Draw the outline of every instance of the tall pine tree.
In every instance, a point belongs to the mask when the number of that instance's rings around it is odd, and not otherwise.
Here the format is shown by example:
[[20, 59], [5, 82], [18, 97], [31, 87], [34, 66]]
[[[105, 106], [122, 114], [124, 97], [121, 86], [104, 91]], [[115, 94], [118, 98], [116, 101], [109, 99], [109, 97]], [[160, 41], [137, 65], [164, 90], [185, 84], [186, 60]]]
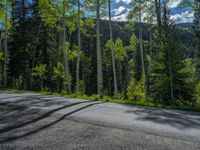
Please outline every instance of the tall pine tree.
[[195, 0], [194, 3], [194, 18], [195, 16], [194, 23], [194, 31], [196, 39], [196, 62], [197, 76], [199, 80], [200, 78], [200, 0]]

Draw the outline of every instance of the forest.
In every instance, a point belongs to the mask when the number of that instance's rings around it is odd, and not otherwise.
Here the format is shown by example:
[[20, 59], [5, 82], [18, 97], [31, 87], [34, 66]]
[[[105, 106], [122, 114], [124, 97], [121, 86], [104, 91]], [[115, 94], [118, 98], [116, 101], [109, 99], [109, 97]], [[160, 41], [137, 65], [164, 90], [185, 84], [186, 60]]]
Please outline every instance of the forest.
[[128, 14], [126, 22], [112, 21], [111, 4], [112, 0], [4, 0], [0, 0], [0, 87], [3, 89], [14, 89], [30, 91], [39, 91], [69, 95], [89, 96], [101, 99], [109, 98], [118, 101], [122, 101], [131, 103], [160, 104], [172, 106], [181, 106], [196, 107], [200, 108], [200, 0], [182, 0], [180, 7], [187, 5], [192, 7], [194, 14], [194, 19], [192, 23], [178, 24], [170, 17], [170, 10], [168, 4], [168, 0], [133, 0], [130, 4], [131, 9]]

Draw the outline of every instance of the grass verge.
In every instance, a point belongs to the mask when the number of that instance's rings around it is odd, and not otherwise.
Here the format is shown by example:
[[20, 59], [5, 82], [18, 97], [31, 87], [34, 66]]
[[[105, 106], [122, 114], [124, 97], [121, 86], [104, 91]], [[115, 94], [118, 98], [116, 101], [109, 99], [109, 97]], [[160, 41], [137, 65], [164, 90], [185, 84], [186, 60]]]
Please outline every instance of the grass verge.
[[110, 97], [106, 96], [102, 97], [104, 98], [99, 98], [99, 96], [94, 94], [95, 95], [90, 95], [90, 96], [83, 94], [76, 93], [74, 94], [58, 93], [54, 93], [50, 94], [49, 92], [37, 92], [35, 93], [41, 94], [57, 96], [61, 96], [67, 98], [74, 98], [86, 100], [97, 101], [105, 101], [113, 103], [122, 104], [135, 105], [140, 106], [151, 107], [160, 108], [171, 109], [178, 110], [191, 111], [200, 112], [200, 104], [197, 105], [193, 107], [189, 105], [185, 106], [185, 105], [180, 106], [174, 105], [167, 105], [159, 103], [156, 103], [150, 100], [132, 101], [128, 100], [114, 99]]
[[[117, 100], [107, 96], [102, 97], [104, 98], [99, 98], [99, 96], [94, 94], [89, 96], [84, 94], [76, 93], [72, 94], [62, 93], [53, 93], [41, 91], [39, 92], [32, 91], [28, 91], [29, 92], [31, 92], [44, 95], [48, 95], [59, 96], [67, 98], [74, 98], [86, 100], [97, 101], [105, 101], [113, 103], [122, 104], [135, 105], [139, 106], [152, 107], [158, 108], [173, 109], [178, 110], [191, 111], [200, 112], [200, 103], [193, 107], [190, 105], [183, 105], [179, 106], [175, 105], [167, 105], [159, 103], [153, 102], [155, 101], [147, 100], [135, 101], [125, 100], [117, 99]], [[23, 91], [14, 89], [9, 89], [10, 91], [15, 92], [27, 92], [27, 91]], [[0, 115], [1, 113], [1, 107], [0, 109]]]

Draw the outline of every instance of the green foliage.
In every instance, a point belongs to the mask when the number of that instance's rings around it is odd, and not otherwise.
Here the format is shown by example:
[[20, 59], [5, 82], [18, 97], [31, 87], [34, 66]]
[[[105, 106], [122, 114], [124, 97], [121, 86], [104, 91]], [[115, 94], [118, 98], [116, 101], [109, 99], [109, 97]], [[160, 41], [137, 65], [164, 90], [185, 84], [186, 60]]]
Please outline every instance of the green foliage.
[[3, 61], [4, 59], [4, 57], [3, 52], [0, 52], [0, 61]]
[[34, 69], [33, 67], [33, 76], [39, 76], [41, 81], [40, 80], [41, 85], [41, 89], [43, 92], [43, 80], [47, 77], [45, 75], [47, 71], [46, 66], [46, 64], [41, 64], [37, 65]]
[[0, 3], [0, 20], [5, 20], [5, 14], [6, 12], [4, 8], [5, 5], [4, 5], [6, 1], [4, 0], [2, 0]]
[[[123, 45], [123, 43], [121, 39], [120, 38], [116, 38], [118, 39], [114, 42], [116, 43], [113, 43], [114, 49], [115, 59], [119, 61], [123, 61], [126, 57], [126, 49]], [[104, 62], [105, 66], [109, 68], [110, 66], [111, 68], [112, 62], [112, 56], [111, 58], [112, 54], [112, 43], [109, 39], [105, 45], [104, 60]]]
[[[192, 59], [188, 58], [182, 61], [182, 65], [183, 65], [181, 69], [177, 72], [178, 76], [175, 82], [178, 85], [175, 88], [175, 94], [181, 101], [181, 103], [186, 104], [192, 104], [196, 103], [195, 100], [196, 102], [194, 95], [195, 87], [196, 77], [195, 79], [195, 74], [196, 68], [195, 70], [195, 65]], [[180, 82], [177, 82], [178, 81]]]
[[39, 12], [42, 18], [42, 20], [45, 24], [46, 25], [54, 26], [56, 22], [58, 15], [56, 10], [52, 3], [48, 0], [38, 0], [38, 6]]
[[69, 9], [67, 14], [68, 14], [66, 17], [65, 23], [68, 28], [69, 32], [69, 34], [72, 34], [77, 28], [77, 24], [76, 26], [78, 16], [76, 12], [72, 11], [69, 11]]
[[87, 18], [83, 20], [81, 20], [80, 25], [81, 23], [80, 28], [81, 32], [85, 37], [89, 37], [90, 35], [89, 34], [89, 30], [93, 29], [95, 26], [93, 18]]
[[126, 50], [124, 46], [123, 47], [123, 43], [121, 39], [120, 38], [116, 38], [118, 39], [116, 40], [114, 45], [115, 59], [121, 61], [123, 61], [125, 59], [126, 55]]
[[130, 43], [128, 47], [127, 46], [128, 52], [129, 52], [133, 54], [134, 56], [135, 54], [137, 49], [138, 41], [137, 36], [136, 38], [135, 34], [133, 34], [130, 39]]
[[129, 31], [133, 32], [134, 30], [134, 26], [135, 24], [131, 21], [130, 21], [125, 25], [125, 29], [128, 31]]
[[111, 68], [112, 64], [112, 43], [109, 39], [105, 45], [103, 59], [103, 63], [106, 69], [107, 67], [107, 69]]
[[183, 75], [183, 79], [184, 79], [186, 83], [190, 84], [194, 85], [193, 84], [195, 81], [195, 71], [196, 71], [194, 62], [193, 61], [191, 58], [185, 58], [187, 59], [183, 60], [183, 63], [184, 67], [178, 72]]
[[145, 0], [133, 0], [135, 1], [131, 1], [130, 6], [131, 6], [131, 10], [129, 11], [128, 18], [130, 21], [134, 21], [136, 22], [141, 18], [139, 18], [141, 13], [142, 13], [146, 12], [146, 9], [149, 4], [150, 6], [150, 2]]
[[127, 94], [128, 100], [135, 101], [139, 101], [144, 100], [145, 96], [144, 87], [144, 80], [142, 79], [141, 81], [137, 81], [134, 79], [132, 79], [129, 84], [127, 88]]
[[85, 84], [83, 80], [79, 80], [79, 91], [81, 94], [85, 94], [86, 90]]
[[45, 75], [47, 71], [46, 66], [46, 64], [41, 64], [37, 65], [34, 69], [33, 67], [33, 74], [34, 76], [38, 76], [42, 79], [45, 79]]
[[11, 13], [9, 13], [9, 8], [12, 4], [12, 1], [10, 0], [1, 0], [0, 3], [0, 27], [5, 27], [6, 22], [5, 24], [6, 18], [6, 12], [7, 14], [7, 29], [10, 30], [11, 26], [11, 21], [10, 23], [11, 19]]
[[[136, 34], [133, 34], [130, 39], [129, 44], [126, 48], [128, 53], [128, 72], [130, 77], [134, 77], [136, 72], [137, 61], [136, 60], [136, 56], [138, 48], [137, 49], [138, 44], [138, 40], [136, 36], [134, 35]], [[130, 80], [129, 78], [128, 81]]]
[[53, 75], [53, 79], [65, 79], [64, 66], [63, 64], [59, 62], [59, 64], [58, 62], [55, 68], [54, 66]]
[[197, 102], [200, 106], [200, 82], [196, 84], [195, 87], [195, 97], [197, 101]]
[[117, 98], [120, 100], [124, 100], [126, 95], [125, 91], [121, 92], [120, 93], [118, 92]]
[[73, 45], [73, 46], [70, 51], [69, 46], [70, 48], [69, 43], [68, 41], [67, 44], [68, 42], [67, 46], [68, 44], [67, 49], [67, 51], [66, 49], [68, 58], [70, 61], [73, 61], [77, 58], [78, 54], [78, 49], [76, 45]]
[[196, 46], [195, 56], [196, 56], [195, 60], [196, 66], [196, 75], [199, 80], [200, 80], [200, 20], [199, 22], [200, 18], [200, 1], [198, 0], [194, 0], [193, 7], [194, 14], [194, 18], [193, 27], [195, 36]]
[[[147, 1], [143, 0], [138, 0], [132, 1], [129, 16], [129, 20], [128, 24], [121, 22], [113, 22], [113, 35], [114, 43], [108, 40], [109, 34], [109, 22], [101, 20], [100, 32], [102, 37], [101, 42], [102, 46], [105, 46], [102, 52], [103, 56], [104, 93], [108, 95], [101, 99], [98, 95], [92, 93], [97, 93], [97, 73], [95, 23], [94, 17], [96, 14], [96, 1], [90, 0], [85, 0], [83, 5], [81, 1], [80, 12], [81, 47], [80, 74], [79, 93], [69, 94], [66, 87], [71, 82], [72, 91], [75, 91], [75, 81], [78, 37], [77, 35], [78, 21], [77, 1], [71, 0], [62, 1], [52, 0], [34, 0], [31, 4], [29, 0], [24, 0], [22, 4], [19, 0], [14, 3], [8, 3], [9, 7], [8, 16], [8, 25], [12, 25], [12, 29], [8, 33], [8, 48], [9, 54], [8, 73], [9, 86], [16, 88], [38, 90], [39, 80], [40, 77], [41, 87], [43, 87], [42, 79], [44, 80], [46, 91], [57, 92], [56, 95], [63, 95], [70, 97], [104, 101], [109, 100], [110, 102], [134, 104], [157, 107], [175, 104], [189, 107], [199, 101], [200, 85], [195, 83], [200, 76], [200, 69], [199, 18], [199, 5], [193, 5], [195, 14], [194, 27], [196, 42], [192, 39], [192, 27], [179, 25], [175, 28], [165, 8], [162, 8], [162, 26], [161, 33], [157, 34], [155, 15], [154, 0]], [[138, 38], [137, 40], [138, 30], [141, 26], [143, 37], [143, 41], [145, 64], [145, 70], [147, 70], [147, 77], [145, 83], [149, 84], [149, 95], [144, 96], [144, 80], [138, 81], [141, 77], [141, 62]], [[111, 84], [113, 80], [112, 61], [112, 45], [113, 43], [115, 56], [118, 87], [119, 91], [118, 100], [112, 99], [114, 86]], [[5, 4], [6, 0], [1, 0], [0, 5], [0, 15], [1, 27], [5, 28]], [[1, 75], [0, 80], [3, 81], [4, 55], [0, 52], [0, 70]], [[104, 0], [100, 2], [101, 16], [105, 17], [107, 2]], [[156, 36], [152, 38], [152, 47], [150, 56], [150, 41], [149, 29]], [[33, 84], [29, 82], [31, 73], [34, 77]], [[63, 63], [68, 60], [69, 71]], [[143, 21], [139, 24], [133, 21], [140, 19]], [[171, 90], [172, 88], [174, 96], [173, 103], [172, 101]], [[4, 42], [5, 36], [1, 29], [1, 34]], [[199, 1], [195, 0], [193, 4], [199, 3]], [[174, 84], [171, 89], [170, 81]], [[194, 47], [195, 43], [197, 47], [194, 52]], [[151, 95], [153, 100], [148, 100]], [[36, 61], [38, 65], [34, 68]], [[170, 75], [170, 69], [171, 67], [172, 75]], [[14, 20], [10, 23], [10, 18]], [[64, 13], [64, 5], [66, 8]], [[66, 49], [62, 48], [66, 45]]]
[[194, 76], [195, 68], [192, 59], [185, 59], [184, 52], [185, 49], [175, 40], [174, 31], [174, 27], [166, 8], [162, 17], [162, 22], [163, 26], [162, 31], [158, 37], [159, 44], [157, 44], [157, 51], [153, 53], [152, 71], [151, 78], [152, 88], [151, 86], [152, 95], [154, 99], [166, 104], [187, 105], [194, 103], [193, 92], [194, 94], [194, 84], [195, 80]]

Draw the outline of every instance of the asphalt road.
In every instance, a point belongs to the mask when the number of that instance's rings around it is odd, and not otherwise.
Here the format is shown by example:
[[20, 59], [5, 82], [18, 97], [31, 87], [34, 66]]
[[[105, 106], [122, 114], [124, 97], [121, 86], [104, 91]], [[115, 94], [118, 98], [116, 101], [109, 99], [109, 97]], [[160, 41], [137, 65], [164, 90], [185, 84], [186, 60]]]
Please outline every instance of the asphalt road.
[[3, 107], [7, 111], [2, 115], [0, 117], [0, 150], [27, 150], [31, 149], [36, 150], [78, 150], [82, 149], [87, 150], [116, 150], [120, 149], [135, 150], [200, 150], [200, 113], [188, 112], [172, 110], [160, 109], [145, 107], [125, 105], [115, 104], [104, 102], [80, 100], [78, 99], [68, 99], [61, 97], [47, 96], [30, 93], [16, 93], [5, 91], [0, 91], [0, 107]]

